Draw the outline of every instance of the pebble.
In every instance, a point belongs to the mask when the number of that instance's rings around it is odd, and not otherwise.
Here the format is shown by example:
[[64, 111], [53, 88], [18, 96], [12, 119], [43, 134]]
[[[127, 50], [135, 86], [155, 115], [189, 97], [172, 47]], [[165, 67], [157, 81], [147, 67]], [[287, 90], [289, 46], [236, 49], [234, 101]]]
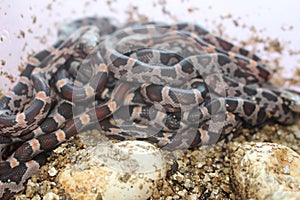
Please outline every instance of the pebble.
[[60, 199], [58, 195], [52, 192], [48, 192], [43, 198], [43, 200], [59, 200]]
[[48, 174], [51, 176], [55, 176], [58, 172], [54, 167], [52, 167], [48, 170]]
[[300, 156], [293, 150], [285, 146], [274, 143], [253, 143], [242, 144], [232, 155], [231, 168], [231, 179], [237, 194], [243, 199], [286, 199], [284, 200], [300, 199]]
[[117, 199], [146, 200], [151, 196], [156, 185], [156, 180], [166, 177], [166, 164], [160, 150], [148, 142], [138, 141], [122, 141], [124, 142], [99, 144], [93, 147], [88, 147], [87, 149], [77, 152], [79, 160], [75, 165], [67, 165], [65, 169], [61, 171], [58, 177], [58, 181], [72, 199], [81, 200], [81, 199], [90, 200], [102, 199], [104, 200]]

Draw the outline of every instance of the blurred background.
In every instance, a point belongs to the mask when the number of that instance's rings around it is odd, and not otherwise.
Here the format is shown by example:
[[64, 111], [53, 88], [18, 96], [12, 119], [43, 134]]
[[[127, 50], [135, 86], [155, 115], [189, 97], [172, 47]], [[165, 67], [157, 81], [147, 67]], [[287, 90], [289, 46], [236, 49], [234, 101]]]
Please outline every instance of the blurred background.
[[300, 17], [299, 10], [300, 0], [291, 0], [287, 1], [281, 0], [254, 0], [250, 1], [228, 0], [224, 1], [216, 0], [150, 0], [146, 1], [134, 0], [97, 0], [75, 1], [67, 0], [63, 1], [47, 0], [42, 1], [36, 0], [0, 0], [0, 86], [3, 91], [7, 91], [13, 84], [21, 69], [25, 66], [28, 56], [55, 42], [57, 29], [62, 23], [75, 19], [87, 16], [106, 16], [115, 18], [120, 22], [136, 20], [161, 21], [170, 23], [178, 21], [196, 22], [209, 30], [213, 33], [255, 52], [268, 62], [275, 73], [272, 80], [275, 84], [287, 87], [300, 88]]

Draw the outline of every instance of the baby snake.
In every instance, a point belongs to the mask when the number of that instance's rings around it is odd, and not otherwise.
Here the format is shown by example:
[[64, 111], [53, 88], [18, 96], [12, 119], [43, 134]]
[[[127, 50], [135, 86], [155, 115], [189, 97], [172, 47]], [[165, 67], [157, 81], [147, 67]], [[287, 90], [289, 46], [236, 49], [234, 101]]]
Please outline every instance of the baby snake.
[[200, 144], [213, 144], [226, 137], [231, 136], [244, 122], [254, 126], [264, 123], [267, 119], [283, 124], [293, 124], [300, 113], [300, 102], [298, 94], [292, 91], [277, 88], [269, 83], [271, 73], [258, 56], [223, 39], [210, 33], [202, 27], [196, 24], [186, 23], [166, 24], [154, 22], [137, 22], [120, 25], [113, 19], [90, 17], [67, 23], [59, 29], [57, 43], [31, 57], [16, 86], [0, 100], [0, 135], [1, 147], [0, 178], [0, 195], [2, 199], [8, 199], [23, 189], [25, 181], [38, 171], [39, 167], [45, 163], [45, 157], [43, 153], [54, 148], [76, 134], [95, 124], [100, 126], [100, 131], [110, 137], [121, 140], [128, 139], [147, 140], [167, 149], [195, 147]]

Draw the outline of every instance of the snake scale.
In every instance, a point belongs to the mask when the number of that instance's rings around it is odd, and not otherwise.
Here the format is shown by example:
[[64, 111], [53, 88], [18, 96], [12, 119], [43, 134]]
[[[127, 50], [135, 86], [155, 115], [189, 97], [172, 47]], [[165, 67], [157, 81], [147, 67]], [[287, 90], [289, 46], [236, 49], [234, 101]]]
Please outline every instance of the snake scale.
[[260, 125], [267, 121], [272, 121], [284, 124], [293, 124], [300, 113], [300, 101], [297, 92], [277, 88], [270, 83], [271, 72], [258, 56], [223, 39], [212, 34], [198, 24], [184, 23], [167, 24], [158, 22], [134, 22], [126, 24], [119, 24], [113, 19], [102, 17], [89, 17], [73, 21], [62, 26], [58, 32], [58, 40], [50, 47], [41, 51], [30, 58], [16, 85], [0, 101], [0, 138], [1, 150], [0, 173], [0, 195], [2, 199], [9, 199], [15, 194], [23, 190], [25, 181], [38, 171], [40, 166], [45, 163], [45, 157], [43, 153], [54, 148], [76, 134], [94, 125], [100, 127], [100, 131], [109, 137], [121, 140], [130, 139], [147, 140], [167, 149], [186, 148], [215, 143], [224, 138], [229, 137], [244, 124], [255, 126]]

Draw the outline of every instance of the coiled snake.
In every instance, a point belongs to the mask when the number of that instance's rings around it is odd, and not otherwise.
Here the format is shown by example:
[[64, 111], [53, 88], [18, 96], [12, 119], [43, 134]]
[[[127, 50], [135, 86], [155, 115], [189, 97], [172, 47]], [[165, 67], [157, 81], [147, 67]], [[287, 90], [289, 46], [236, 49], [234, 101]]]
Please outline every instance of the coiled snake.
[[0, 197], [7, 199], [22, 190], [26, 180], [38, 172], [39, 167], [45, 163], [43, 152], [50, 150], [86, 128], [94, 124], [99, 125], [100, 131], [110, 137], [122, 140], [129, 139], [147, 140], [167, 149], [195, 147], [200, 144], [212, 144], [231, 135], [244, 123], [255, 126], [271, 120], [284, 124], [293, 124], [300, 113], [300, 97], [294, 92], [277, 88], [268, 82], [271, 73], [258, 56], [223, 39], [213, 35], [199, 25], [187, 23], [179, 23], [170, 25], [156, 22], [137, 22], [120, 25], [113, 19], [88, 17], [65, 24], [58, 32], [58, 40], [53, 46], [38, 53], [30, 59], [16, 86], [0, 100], [0, 135], [1, 149], [0, 176]]

